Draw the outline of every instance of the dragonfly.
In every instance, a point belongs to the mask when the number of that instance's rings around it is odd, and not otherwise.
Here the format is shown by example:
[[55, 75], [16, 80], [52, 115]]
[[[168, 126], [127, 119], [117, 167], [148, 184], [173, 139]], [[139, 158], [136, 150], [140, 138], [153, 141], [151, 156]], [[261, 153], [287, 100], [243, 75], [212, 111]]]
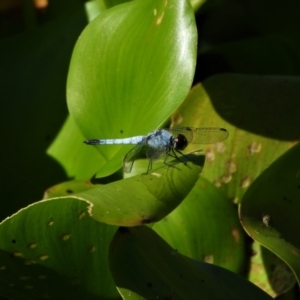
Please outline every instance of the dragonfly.
[[89, 139], [84, 141], [85, 144], [90, 145], [103, 145], [126, 144], [137, 145], [129, 151], [125, 156], [123, 160], [123, 171], [126, 173], [130, 173], [132, 169], [134, 161], [141, 153], [145, 153], [149, 161], [147, 173], [152, 169], [152, 164], [153, 160], [157, 159], [163, 155], [165, 155], [164, 163], [168, 165], [167, 160], [169, 156], [181, 161], [178, 155], [186, 156], [181, 152], [190, 144], [212, 144], [220, 142], [226, 139], [229, 134], [227, 130], [223, 128], [212, 127], [212, 128], [175, 127], [173, 128], [156, 130], [146, 135], [137, 136], [125, 138], [111, 139]]

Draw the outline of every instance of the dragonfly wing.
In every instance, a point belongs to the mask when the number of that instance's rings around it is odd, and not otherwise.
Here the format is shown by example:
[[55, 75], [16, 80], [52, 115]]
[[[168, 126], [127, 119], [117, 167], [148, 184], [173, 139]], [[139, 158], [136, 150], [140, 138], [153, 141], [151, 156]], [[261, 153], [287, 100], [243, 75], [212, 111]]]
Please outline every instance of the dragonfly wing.
[[136, 158], [139, 157], [142, 151], [144, 145], [142, 144], [138, 144], [138, 145], [131, 149], [125, 156], [123, 160], [123, 169], [125, 173], [130, 173], [132, 169], [133, 164]]
[[227, 130], [223, 128], [213, 127], [203, 128], [183, 127], [179, 127], [177, 128], [167, 129], [169, 132], [175, 135], [181, 134], [185, 136], [187, 139], [189, 143], [198, 144], [212, 144], [220, 142], [224, 140], [228, 137], [229, 134]]
[[151, 160], [159, 158], [163, 153], [166, 153], [166, 147], [147, 147], [146, 152], [146, 156]]

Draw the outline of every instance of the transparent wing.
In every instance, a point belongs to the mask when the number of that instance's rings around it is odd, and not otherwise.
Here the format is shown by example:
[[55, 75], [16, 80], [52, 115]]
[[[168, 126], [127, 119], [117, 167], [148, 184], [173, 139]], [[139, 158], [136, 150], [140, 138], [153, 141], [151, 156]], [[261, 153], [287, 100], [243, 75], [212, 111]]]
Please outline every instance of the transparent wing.
[[175, 135], [181, 134], [186, 137], [189, 143], [198, 144], [211, 144], [220, 142], [224, 140], [228, 137], [229, 134], [227, 130], [223, 128], [214, 127], [208, 128], [203, 128], [183, 127], [176, 127], [178, 128], [164, 129]]
[[151, 159], [152, 160], [158, 159], [161, 155], [166, 153], [166, 148], [164, 147], [159, 148], [147, 147], [146, 150], [146, 154], [147, 158]]
[[139, 157], [143, 149], [144, 145], [142, 144], [138, 144], [138, 145], [131, 149], [125, 156], [123, 160], [123, 171], [126, 173], [130, 173], [132, 169], [133, 164], [136, 158], [137, 159]]

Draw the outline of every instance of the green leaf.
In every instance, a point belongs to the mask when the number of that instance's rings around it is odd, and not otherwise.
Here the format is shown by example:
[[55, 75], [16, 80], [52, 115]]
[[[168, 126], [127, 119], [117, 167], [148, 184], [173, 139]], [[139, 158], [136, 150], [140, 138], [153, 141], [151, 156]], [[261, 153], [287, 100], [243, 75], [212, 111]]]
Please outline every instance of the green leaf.
[[300, 265], [299, 261], [300, 249], [300, 234], [299, 230], [300, 226], [299, 218], [300, 204], [300, 165], [299, 161], [300, 149], [300, 144], [297, 144], [277, 160], [254, 181], [244, 196], [240, 205], [240, 219], [246, 231], [251, 237], [270, 250], [286, 262], [296, 275], [298, 282], [300, 277]]
[[[166, 119], [184, 99], [189, 90], [193, 78], [196, 54], [196, 32], [193, 12], [188, 2], [180, 0], [173, 0], [166, 2], [158, 0], [139, 0], [116, 6], [104, 12], [88, 25], [82, 34], [74, 50], [70, 66], [67, 89], [68, 106], [71, 114], [85, 138], [120, 138], [149, 133], [163, 123]], [[113, 172], [121, 166], [122, 158], [129, 148], [117, 145], [96, 147], [98, 151], [104, 156], [106, 161], [114, 161], [113, 166], [106, 170], [105, 175]]]
[[82, 192], [70, 197], [86, 201], [90, 203], [89, 212], [93, 218], [101, 222], [109, 224], [125, 226], [136, 226], [158, 221], [167, 215], [177, 206], [181, 203], [193, 187], [196, 182], [201, 171], [204, 161], [203, 156], [189, 155], [181, 159], [186, 163], [186, 165], [182, 162], [175, 161], [171, 162], [174, 166], [165, 166], [156, 168], [148, 174], [134, 176], [127, 179], [116, 181], [106, 185], [102, 185]]
[[182, 255], [172, 248], [150, 228], [143, 226], [130, 228], [120, 228], [113, 238], [110, 248], [109, 262], [111, 271], [119, 291], [124, 299], [199, 299], [200, 294], [202, 299], [273, 299], [261, 290], [243, 278], [225, 269], [205, 263], [197, 262]]
[[235, 272], [240, 272], [244, 263], [244, 237], [234, 205], [211, 183], [200, 177], [195, 186], [186, 198], [178, 207], [162, 220], [151, 227], [174, 248], [184, 255], [197, 260], [211, 263], [228, 269]]
[[37, 202], [18, 212], [4, 221], [0, 225], [0, 293], [12, 299], [119, 299], [113, 279], [110, 274], [107, 260], [109, 245], [116, 228], [97, 222], [90, 217], [87, 211], [87, 203], [77, 199], [58, 198], [49, 200]]

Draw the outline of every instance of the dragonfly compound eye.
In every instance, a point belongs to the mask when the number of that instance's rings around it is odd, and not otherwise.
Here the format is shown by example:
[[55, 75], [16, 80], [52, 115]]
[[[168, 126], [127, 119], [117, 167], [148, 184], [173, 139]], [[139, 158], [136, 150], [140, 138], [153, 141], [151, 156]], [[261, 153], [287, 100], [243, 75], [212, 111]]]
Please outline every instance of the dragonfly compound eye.
[[187, 147], [188, 143], [188, 142], [185, 136], [181, 134], [178, 134], [174, 140], [175, 144], [174, 142], [174, 148], [177, 150], [183, 150]]

